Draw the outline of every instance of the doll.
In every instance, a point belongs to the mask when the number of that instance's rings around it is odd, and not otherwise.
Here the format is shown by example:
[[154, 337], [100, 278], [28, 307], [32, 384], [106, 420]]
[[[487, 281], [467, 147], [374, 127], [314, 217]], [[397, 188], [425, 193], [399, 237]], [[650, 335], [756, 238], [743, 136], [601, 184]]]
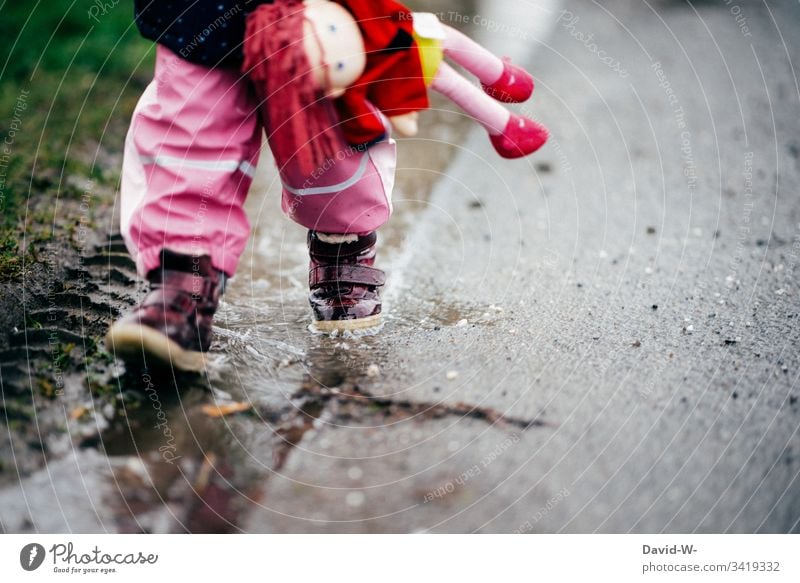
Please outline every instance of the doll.
[[[512, 113], [498, 102], [517, 103], [525, 101], [533, 94], [534, 80], [524, 69], [496, 56], [458, 31], [440, 22], [433, 13], [410, 13], [405, 7], [391, 0], [338, 0], [353, 13], [363, 31], [369, 54], [366, 70], [355, 86], [349, 88], [336, 103], [347, 141], [357, 144], [376, 139], [380, 133], [380, 126], [373, 105], [387, 114], [395, 130], [402, 136], [414, 136], [418, 130], [418, 111], [428, 106], [419, 94], [426, 88], [430, 88], [451, 100], [485, 128], [496, 151], [504, 158], [518, 158], [534, 152], [544, 144], [548, 135], [546, 129], [534, 121]], [[458, 73], [443, 58], [448, 57], [477, 77], [481, 83], [483, 92]], [[386, 47], [411, 46], [408, 51], [386, 51]]]
[[[428, 107], [427, 89], [432, 89], [454, 102], [487, 130], [493, 147], [504, 158], [518, 158], [534, 152], [544, 144], [548, 135], [546, 129], [532, 120], [510, 112], [499, 102], [516, 103], [529, 99], [534, 87], [533, 78], [523, 69], [495, 56], [460, 32], [440, 22], [433, 13], [414, 13], [392, 0], [286, 0], [275, 5], [262, 5], [251, 18], [244, 64], [267, 106], [262, 111], [279, 168], [295, 155], [299, 157], [306, 172], [343, 149], [343, 141], [354, 147], [367, 147], [386, 137], [385, 116], [398, 134], [411, 137], [418, 132], [418, 112]], [[302, 43], [285, 27], [286, 38], [275, 38], [275, 23], [302, 12]], [[477, 88], [443, 60], [448, 57], [479, 78], [483, 90]], [[322, 97], [332, 100], [337, 116], [332, 118], [331, 107]], [[262, 10], [265, 18], [258, 20], [258, 12]]]

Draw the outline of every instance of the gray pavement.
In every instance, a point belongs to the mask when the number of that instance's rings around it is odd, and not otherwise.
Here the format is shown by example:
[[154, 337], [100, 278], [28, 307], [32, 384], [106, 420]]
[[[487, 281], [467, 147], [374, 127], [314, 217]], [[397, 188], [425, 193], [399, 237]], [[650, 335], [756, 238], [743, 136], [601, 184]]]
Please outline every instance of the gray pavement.
[[[520, 109], [547, 124], [553, 135], [548, 147], [525, 161], [504, 161], [495, 155], [484, 133], [442, 101], [424, 118], [422, 135], [402, 142], [394, 218], [382, 232], [381, 264], [388, 272], [386, 325], [377, 336], [332, 339], [307, 332], [305, 233], [278, 213], [276, 176], [263, 171], [247, 204], [255, 227], [252, 245], [220, 311], [216, 363], [205, 379], [162, 401], [181, 460], [174, 465], [163, 461], [164, 433], [145, 428], [102, 442], [108, 457], [82, 447], [0, 494], [0, 522], [8, 532], [36, 530], [326, 532], [800, 532], [800, 387], [800, 316], [796, 268], [800, 251], [800, 5], [786, 0], [732, 7], [721, 2], [566, 2], [537, 5], [503, 0], [454, 10], [441, 1], [431, 4], [464, 30], [524, 63], [536, 75], [537, 93]], [[214, 420], [198, 411], [210, 396], [217, 400], [253, 401], [255, 411]], [[70, 489], [68, 504], [53, 505], [63, 487]]]
[[[567, 2], [549, 37], [518, 43], [519, 51], [532, 50], [537, 89], [529, 111], [550, 126], [554, 138], [544, 151], [525, 161], [499, 161], [481, 131], [472, 131], [440, 178], [423, 212], [415, 215], [400, 249], [390, 255], [389, 323], [378, 340], [349, 343], [345, 378], [372, 395], [421, 403], [463, 403], [490, 408], [512, 418], [545, 422], [525, 431], [458, 416], [363, 429], [323, 423], [266, 485], [263, 507], [246, 521], [246, 530], [297, 531], [700, 531], [797, 531], [800, 508], [798, 484], [798, 290], [795, 270], [800, 228], [797, 139], [800, 120], [794, 63], [799, 53], [800, 11], [789, 2], [744, 8], [750, 34], [746, 36], [728, 7], [713, 5]], [[382, 369], [378, 379], [364, 375], [373, 361]], [[596, 51], [620, 63], [607, 66]]]

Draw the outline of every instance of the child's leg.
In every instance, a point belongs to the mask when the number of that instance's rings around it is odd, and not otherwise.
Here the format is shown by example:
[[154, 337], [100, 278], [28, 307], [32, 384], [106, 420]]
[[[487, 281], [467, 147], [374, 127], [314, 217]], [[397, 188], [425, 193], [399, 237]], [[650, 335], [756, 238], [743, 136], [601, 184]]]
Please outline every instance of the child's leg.
[[374, 266], [377, 246], [376, 230], [388, 220], [392, 210], [391, 199], [396, 167], [396, 146], [394, 140], [386, 139], [365, 149], [347, 149], [323, 164], [309, 176], [302, 172], [298, 164], [289, 164], [282, 170], [283, 192], [283, 209], [292, 219], [309, 229], [308, 243], [310, 256], [309, 279], [310, 293], [309, 297], [316, 328], [324, 332], [351, 330], [375, 327], [380, 321], [381, 305], [380, 290], [384, 283], [384, 273]]
[[251, 182], [261, 143], [260, 124], [257, 117], [257, 104], [246, 81], [238, 72], [222, 69], [209, 69], [184, 61], [167, 49], [158, 46], [155, 79], [147, 89], [136, 108], [126, 141], [121, 190], [122, 234], [142, 276], [159, 266], [162, 249], [195, 256], [209, 255], [214, 267], [230, 275], [234, 273], [249, 234], [249, 224], [242, 207]]
[[484, 84], [491, 84], [497, 81], [502, 76], [504, 69], [504, 62], [491, 52], [459, 31], [449, 26], [442, 24], [445, 34], [442, 44], [445, 55], [473, 74]]
[[500, 135], [506, 127], [510, 118], [510, 112], [499, 103], [490, 98], [486, 94], [464, 78], [451, 67], [445, 63], [441, 64], [431, 87], [455, 103], [485, 128], [490, 135]]
[[392, 139], [388, 139], [364, 149], [348, 149], [322, 165], [310, 176], [303, 174], [297, 164], [290, 163], [282, 170], [283, 189], [282, 208], [290, 218], [310, 230], [330, 234], [365, 234], [374, 231], [388, 221], [392, 211], [391, 198], [395, 178], [396, 160], [396, 142]]

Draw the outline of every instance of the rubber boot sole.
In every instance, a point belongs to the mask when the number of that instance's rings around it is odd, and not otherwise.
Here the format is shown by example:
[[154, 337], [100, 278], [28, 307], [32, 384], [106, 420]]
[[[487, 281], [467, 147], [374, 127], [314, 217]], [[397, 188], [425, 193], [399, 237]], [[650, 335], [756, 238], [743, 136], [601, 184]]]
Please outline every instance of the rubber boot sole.
[[325, 333], [331, 333], [336, 331], [341, 332], [359, 330], [376, 327], [381, 323], [381, 314], [374, 315], [363, 318], [342, 320], [324, 320], [314, 321], [314, 327], [319, 331]]
[[201, 352], [186, 350], [165, 335], [147, 326], [132, 324], [118, 324], [111, 327], [105, 338], [105, 342], [107, 350], [127, 363], [134, 363], [154, 368], [161, 367], [172, 367], [179, 370], [190, 372], [198, 372], [204, 370], [206, 363], [205, 355]]

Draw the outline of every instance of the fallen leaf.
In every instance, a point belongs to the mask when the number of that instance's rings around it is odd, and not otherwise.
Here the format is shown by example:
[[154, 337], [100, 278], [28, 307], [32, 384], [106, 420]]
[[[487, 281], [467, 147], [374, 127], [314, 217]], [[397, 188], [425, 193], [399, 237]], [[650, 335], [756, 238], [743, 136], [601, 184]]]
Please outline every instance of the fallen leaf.
[[206, 416], [214, 418], [218, 418], [246, 411], [252, 408], [252, 403], [244, 402], [235, 402], [219, 406], [210, 404], [203, 405], [201, 409]]
[[73, 420], [77, 420], [87, 413], [88, 413], [89, 409], [83, 406], [79, 406], [72, 410], [69, 417]]

